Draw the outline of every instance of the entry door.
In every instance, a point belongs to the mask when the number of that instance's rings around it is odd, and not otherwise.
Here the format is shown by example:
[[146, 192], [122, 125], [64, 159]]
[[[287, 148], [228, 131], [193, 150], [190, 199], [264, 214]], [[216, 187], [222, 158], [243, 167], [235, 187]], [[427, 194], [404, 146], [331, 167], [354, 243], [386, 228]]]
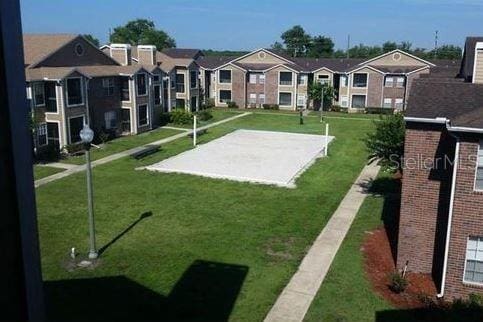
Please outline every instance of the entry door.
[[131, 131], [131, 124], [130, 113], [130, 109], [122, 109], [121, 116], [121, 122], [122, 132], [125, 133], [130, 133]]
[[191, 99], [191, 111], [194, 112], [197, 110], [197, 97], [195, 96], [194, 95]]
[[47, 127], [48, 141], [49, 145], [53, 145], [54, 146], [58, 149], [60, 148], [59, 135], [59, 127], [58, 123], [54, 122], [47, 122]]

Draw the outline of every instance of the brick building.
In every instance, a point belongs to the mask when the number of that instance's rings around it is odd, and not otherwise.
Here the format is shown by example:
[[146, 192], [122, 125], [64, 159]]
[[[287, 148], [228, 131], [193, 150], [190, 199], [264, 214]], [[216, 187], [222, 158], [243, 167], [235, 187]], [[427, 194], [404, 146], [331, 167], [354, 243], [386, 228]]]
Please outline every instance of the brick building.
[[414, 81], [409, 97], [405, 120], [406, 124], [405, 158], [397, 256], [397, 264], [400, 269], [407, 263], [409, 271], [431, 274], [439, 290], [438, 296], [449, 300], [467, 296], [472, 293], [483, 293], [483, 38], [469, 37], [466, 41], [464, 55], [459, 73], [452, 75], [446, 71], [434, 71]]

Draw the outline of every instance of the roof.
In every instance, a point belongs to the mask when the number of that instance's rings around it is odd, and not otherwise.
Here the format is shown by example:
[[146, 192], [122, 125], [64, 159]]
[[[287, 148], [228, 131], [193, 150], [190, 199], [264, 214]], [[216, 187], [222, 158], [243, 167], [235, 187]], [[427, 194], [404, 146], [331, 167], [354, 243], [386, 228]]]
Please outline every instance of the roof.
[[25, 69], [26, 73], [26, 81], [32, 81], [48, 79], [55, 80], [63, 79], [76, 71], [90, 78], [95, 77], [120, 76], [121, 75], [133, 75], [143, 69], [151, 73], [159, 66], [153, 65], [137, 65], [118, 66], [116, 65], [96, 65], [88, 66], [66, 67], [43, 67], [31, 69]]
[[51, 80], [59, 80], [65, 78], [77, 70], [73, 67], [41, 67], [39, 68], [31, 69], [27, 68], [25, 69], [26, 79], [28, 81], [36, 81], [48, 79]]
[[30, 65], [35, 63], [46, 57], [50, 54], [62, 47], [77, 37], [79, 35], [69, 34], [23, 34], [24, 57], [24, 61], [26, 65]]
[[238, 58], [235, 56], [200, 56], [196, 61], [197, 64], [201, 67], [207, 69], [214, 69], [231, 61], [232, 60]]
[[383, 72], [383, 73], [394, 74], [404, 74], [415, 71], [419, 69], [426, 68], [426, 66], [381, 66], [367, 65], [369, 66], [379, 70]]
[[322, 68], [326, 68], [332, 70], [332, 71], [345, 72], [364, 61], [364, 59], [348, 58], [343, 59], [339, 58], [293, 58], [293, 61], [306, 71], [314, 71]]
[[201, 50], [197, 49], [179, 48], [167, 48], [161, 52], [172, 58], [192, 59], [196, 59], [201, 54]]
[[476, 42], [483, 42], [483, 37], [467, 37], [465, 43], [464, 52], [460, 70], [459, 75], [466, 80], [472, 81], [473, 72], [475, 53]]
[[276, 66], [281, 64], [267, 63], [245, 63], [233, 62], [232, 64], [237, 66], [248, 71], [260, 71], [260, 72]]
[[462, 81], [456, 81], [439, 80], [436, 78], [429, 79], [418, 79], [413, 82], [408, 100], [406, 114], [407, 117], [426, 118], [434, 119], [439, 117], [449, 119], [452, 126], [476, 128], [483, 128], [483, 84], [478, 84], [466, 83]]

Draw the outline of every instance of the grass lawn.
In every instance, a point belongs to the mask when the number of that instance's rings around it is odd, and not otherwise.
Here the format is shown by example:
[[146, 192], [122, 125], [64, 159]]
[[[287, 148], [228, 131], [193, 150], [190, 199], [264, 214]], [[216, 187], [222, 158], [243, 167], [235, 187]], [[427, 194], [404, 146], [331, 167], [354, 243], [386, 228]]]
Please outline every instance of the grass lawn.
[[57, 168], [53, 167], [45, 166], [34, 165], [33, 167], [34, 173], [34, 179], [37, 180], [54, 174], [60, 172], [64, 171], [64, 169]]
[[[365, 164], [366, 152], [361, 138], [373, 126], [372, 122], [359, 122], [348, 119], [332, 119], [330, 133], [336, 137], [329, 150], [329, 157], [319, 160], [298, 179], [296, 190], [187, 175], [135, 171], [136, 166], [148, 165], [192, 148], [190, 139], [183, 138], [164, 145], [161, 151], [139, 161], [126, 157], [93, 169], [97, 240], [102, 252], [98, 268], [67, 271], [70, 248], [75, 247], [83, 255], [89, 250], [84, 173], [79, 173], [37, 188], [38, 216], [43, 274], [47, 299], [47, 310], [50, 318], [61, 320], [68, 318], [129, 319], [137, 320], [171, 318], [204, 320], [261, 321], [297, 268], [306, 251], [332, 214]], [[299, 125], [297, 116], [263, 115], [256, 113], [213, 128], [198, 138], [201, 144], [240, 128], [320, 134], [325, 126], [315, 118], [308, 118], [303, 126]]]

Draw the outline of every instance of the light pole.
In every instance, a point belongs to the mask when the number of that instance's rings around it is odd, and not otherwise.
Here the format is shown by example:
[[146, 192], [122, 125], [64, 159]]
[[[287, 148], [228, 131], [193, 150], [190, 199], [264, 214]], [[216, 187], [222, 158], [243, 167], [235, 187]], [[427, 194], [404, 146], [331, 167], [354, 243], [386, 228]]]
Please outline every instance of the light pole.
[[89, 259], [96, 259], [98, 256], [95, 243], [95, 230], [94, 217], [93, 200], [92, 177], [91, 169], [90, 150], [92, 139], [93, 141], [94, 133], [90, 128], [88, 124], [85, 124], [83, 128], [80, 132], [80, 137], [85, 147], [86, 163], [87, 190], [88, 203], [89, 223], [90, 245], [90, 249], [88, 255]]
[[324, 99], [324, 86], [322, 86], [321, 95], [322, 99], [321, 97], [320, 115], [320, 121], [322, 124], [323, 120], [323, 115]]

